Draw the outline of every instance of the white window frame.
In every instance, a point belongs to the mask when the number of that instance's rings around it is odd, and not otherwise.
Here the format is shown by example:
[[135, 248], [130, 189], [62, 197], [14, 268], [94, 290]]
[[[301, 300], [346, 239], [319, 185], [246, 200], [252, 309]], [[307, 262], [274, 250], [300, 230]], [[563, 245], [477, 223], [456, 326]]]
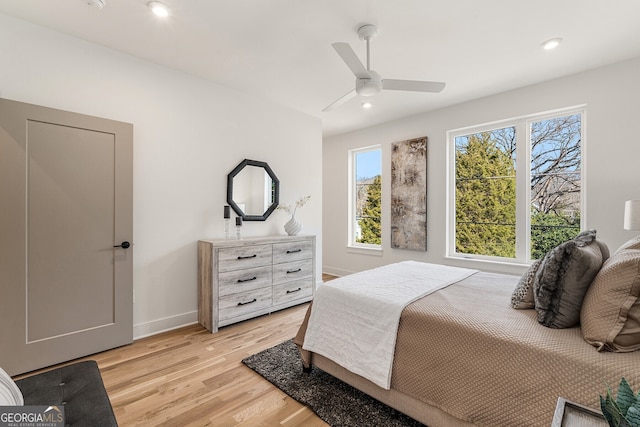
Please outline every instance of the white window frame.
[[[571, 107], [523, 116], [447, 131], [447, 229], [446, 257], [506, 264], [531, 264], [531, 218], [530, 214], [531, 192], [530, 184], [531, 166], [531, 123], [553, 118], [577, 114], [581, 114], [581, 160], [580, 171], [581, 181], [580, 204], [580, 228], [584, 230], [586, 223], [586, 157], [587, 151], [586, 118], [587, 114], [585, 105]], [[456, 216], [455, 139], [460, 136], [483, 132], [506, 127], [515, 127], [516, 137], [516, 258], [511, 258], [483, 255], [456, 253]], [[524, 138], [521, 143], [519, 138]]]
[[380, 169], [381, 181], [383, 177], [382, 166], [382, 145], [374, 145], [365, 147], [349, 150], [348, 155], [348, 172], [349, 176], [348, 207], [348, 238], [347, 247], [354, 252], [365, 253], [372, 253], [381, 252], [382, 248], [381, 244], [360, 243], [356, 241], [356, 232], [358, 225], [356, 217], [356, 186], [357, 182], [356, 177], [356, 158], [358, 154], [375, 151], [379, 151], [381, 160]]

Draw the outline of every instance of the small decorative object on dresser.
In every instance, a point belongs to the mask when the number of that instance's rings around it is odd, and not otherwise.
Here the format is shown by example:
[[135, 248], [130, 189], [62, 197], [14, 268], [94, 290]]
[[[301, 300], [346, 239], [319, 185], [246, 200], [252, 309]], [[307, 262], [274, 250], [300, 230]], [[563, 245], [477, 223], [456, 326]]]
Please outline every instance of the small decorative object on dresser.
[[236, 217], [236, 237], [238, 241], [239, 239], [240, 241], [241, 237], [242, 217]]
[[277, 236], [246, 238], [242, 240], [199, 240], [198, 245], [198, 317], [199, 323], [214, 333], [221, 327], [309, 301], [313, 298], [315, 286], [315, 236]]
[[286, 222], [284, 226], [285, 231], [286, 231], [289, 236], [295, 236], [300, 232], [302, 228], [302, 224], [298, 221], [296, 220], [294, 215], [293, 214], [289, 221]]
[[224, 219], [225, 227], [224, 225], [225, 237], [227, 239], [229, 239], [230, 223], [230, 206], [225, 204], [224, 209]]
[[280, 204], [277, 209], [286, 211], [287, 213], [291, 214], [291, 217], [287, 223], [285, 223], [284, 228], [289, 236], [297, 236], [302, 229], [302, 225], [295, 217], [296, 212], [298, 207], [302, 207], [309, 200], [311, 196], [309, 195], [304, 197], [303, 197], [296, 201], [295, 206], [293, 206], [286, 204]]

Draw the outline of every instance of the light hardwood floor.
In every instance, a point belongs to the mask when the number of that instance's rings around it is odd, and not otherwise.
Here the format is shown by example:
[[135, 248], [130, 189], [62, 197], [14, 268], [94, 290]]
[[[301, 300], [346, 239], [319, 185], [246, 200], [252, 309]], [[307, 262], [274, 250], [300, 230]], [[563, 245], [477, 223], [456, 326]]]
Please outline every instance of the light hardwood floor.
[[93, 359], [97, 361], [118, 422], [121, 427], [138, 426], [290, 426], [328, 426], [309, 409], [292, 399], [241, 363], [241, 359], [294, 337], [304, 317], [308, 304], [298, 306], [222, 328], [216, 334], [212, 334], [198, 324], [138, 340], [129, 345], [77, 360]]

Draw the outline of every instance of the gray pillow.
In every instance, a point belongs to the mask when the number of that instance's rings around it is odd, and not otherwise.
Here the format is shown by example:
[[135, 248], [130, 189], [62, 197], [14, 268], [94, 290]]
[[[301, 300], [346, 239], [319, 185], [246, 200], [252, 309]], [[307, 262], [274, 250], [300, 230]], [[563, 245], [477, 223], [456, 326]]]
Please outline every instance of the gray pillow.
[[578, 325], [580, 318], [580, 311], [585, 294], [590, 285], [603, 264], [603, 256], [601, 246], [596, 240], [596, 230], [591, 230], [580, 233], [576, 238], [559, 245], [550, 251], [543, 259], [536, 273], [533, 284], [535, 303], [535, 308], [538, 314], [538, 321], [545, 326], [553, 328], [568, 328]]
[[532, 309], [535, 307], [535, 303], [533, 287], [533, 282], [537, 271], [543, 259], [540, 259], [535, 261], [521, 277], [511, 296], [511, 306], [515, 309]]
[[605, 242], [596, 237], [595, 242], [599, 247], [602, 255], [603, 261], [603, 265], [606, 260], [610, 258], [610, 252], [608, 247]]

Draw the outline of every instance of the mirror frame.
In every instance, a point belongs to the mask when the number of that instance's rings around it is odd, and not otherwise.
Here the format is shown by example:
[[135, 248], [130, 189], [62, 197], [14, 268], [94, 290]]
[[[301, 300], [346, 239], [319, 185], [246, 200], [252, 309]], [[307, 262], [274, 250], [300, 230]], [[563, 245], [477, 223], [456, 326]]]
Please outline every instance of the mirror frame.
[[[279, 190], [280, 184], [278, 179], [272, 170], [266, 162], [247, 159], [245, 159], [235, 167], [227, 176], [227, 204], [245, 221], [265, 221], [277, 207], [279, 203]], [[251, 166], [262, 167], [270, 177], [272, 179], [274, 186], [274, 201], [262, 215], [248, 215], [243, 212], [241, 208], [237, 205], [233, 199], [233, 178], [241, 172], [246, 166]]]

